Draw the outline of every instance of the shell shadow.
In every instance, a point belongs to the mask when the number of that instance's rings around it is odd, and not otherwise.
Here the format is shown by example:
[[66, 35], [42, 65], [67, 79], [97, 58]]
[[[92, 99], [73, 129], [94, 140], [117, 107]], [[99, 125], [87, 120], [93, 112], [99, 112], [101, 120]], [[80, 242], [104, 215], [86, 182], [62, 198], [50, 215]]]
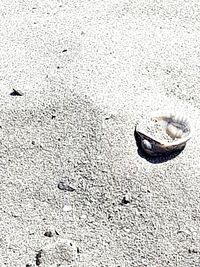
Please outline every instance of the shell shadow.
[[184, 150], [185, 146], [181, 148], [181, 149], [174, 152], [170, 152], [157, 156], [151, 156], [147, 154], [144, 150], [141, 145], [141, 140], [135, 129], [134, 134], [135, 138], [137, 147], [137, 152], [139, 156], [145, 159], [149, 162], [153, 164], [157, 164], [161, 163], [166, 162], [175, 158], [176, 157]]

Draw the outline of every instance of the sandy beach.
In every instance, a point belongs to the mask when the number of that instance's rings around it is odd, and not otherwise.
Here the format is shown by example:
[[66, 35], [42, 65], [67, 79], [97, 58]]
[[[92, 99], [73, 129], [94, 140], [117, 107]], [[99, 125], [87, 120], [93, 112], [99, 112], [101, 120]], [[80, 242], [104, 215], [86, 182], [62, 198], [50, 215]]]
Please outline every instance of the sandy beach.
[[[200, 6], [198, 0], [184, 1], [136, 1], [126, 0], [122, 1], [56, 0], [46, 1], [2, 0], [0, 6], [0, 110], [0, 266], [17, 267], [101, 267], [198, 267], [200, 263], [200, 173], [199, 163], [200, 143], [200, 96], [199, 92], [200, 76], [200, 53], [199, 46]], [[193, 136], [181, 153], [173, 158], [151, 160], [139, 155], [134, 136], [135, 125], [154, 112], [172, 112], [180, 113], [188, 117], [193, 129]], [[22, 96], [13, 94], [13, 90], [21, 92]]]

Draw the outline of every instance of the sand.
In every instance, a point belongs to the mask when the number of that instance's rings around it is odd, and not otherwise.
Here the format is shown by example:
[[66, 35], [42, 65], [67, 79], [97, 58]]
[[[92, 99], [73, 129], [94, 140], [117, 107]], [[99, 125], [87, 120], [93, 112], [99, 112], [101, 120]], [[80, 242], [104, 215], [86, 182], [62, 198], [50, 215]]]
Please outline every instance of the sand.
[[[199, 206], [200, 193], [199, 140], [200, 128], [199, 124], [200, 108], [199, 81], [199, 5], [197, 0], [187, 1], [95, 1], [22, 1], [1, 0], [1, 27], [0, 50], [1, 58], [0, 81], [0, 105], [1, 109], [0, 124], [0, 199], [1, 203], [0, 244], [0, 266], [29, 266], [114, 267], [120, 266], [147, 267], [199, 267], [200, 239], [199, 229], [200, 225]], [[178, 111], [187, 116], [193, 127], [193, 137], [182, 152], [177, 157], [168, 160], [151, 162], [138, 154], [134, 136], [135, 125], [153, 111]], [[23, 92], [22, 96], [10, 95], [14, 89]], [[63, 191], [57, 186], [61, 182], [67, 186]], [[129, 201], [124, 200], [128, 194]]]

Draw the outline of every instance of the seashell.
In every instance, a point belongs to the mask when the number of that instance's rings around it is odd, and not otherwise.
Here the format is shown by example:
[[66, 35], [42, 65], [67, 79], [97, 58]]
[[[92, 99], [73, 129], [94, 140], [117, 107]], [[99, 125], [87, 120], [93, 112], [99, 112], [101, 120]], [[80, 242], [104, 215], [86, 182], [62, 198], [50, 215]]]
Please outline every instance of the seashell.
[[[159, 139], [144, 129], [144, 128], [141, 124], [137, 124], [135, 128], [135, 136], [137, 144], [143, 149], [146, 154], [153, 156], [158, 156], [164, 154], [169, 154], [178, 151], [182, 150], [185, 146], [187, 142], [191, 137], [192, 133], [190, 125], [186, 117], [181, 115], [171, 114], [165, 114], [163, 115], [156, 116], [151, 119], [156, 123], [159, 123], [162, 127], [164, 135], [165, 133], [168, 138]], [[169, 139], [170, 137], [170, 141], [165, 141]]]

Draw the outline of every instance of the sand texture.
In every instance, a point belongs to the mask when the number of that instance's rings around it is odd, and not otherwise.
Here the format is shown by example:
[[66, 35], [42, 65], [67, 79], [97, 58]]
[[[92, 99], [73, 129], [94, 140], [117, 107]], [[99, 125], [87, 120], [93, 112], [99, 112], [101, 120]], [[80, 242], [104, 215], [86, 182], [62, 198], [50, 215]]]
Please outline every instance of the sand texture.
[[[18, 267], [162, 267], [199, 267], [200, 261], [200, 138], [200, 96], [199, 92], [200, 78], [200, 58], [199, 43], [200, 9], [199, 0], [183, 1], [122, 1], [56, 0], [48, 1], [2, 0], [0, 6], [0, 137], [0, 266]], [[187, 116], [194, 130], [193, 137], [180, 154], [172, 158], [145, 158], [138, 152], [134, 135], [135, 125], [153, 112], [172, 112], [177, 111]]]

